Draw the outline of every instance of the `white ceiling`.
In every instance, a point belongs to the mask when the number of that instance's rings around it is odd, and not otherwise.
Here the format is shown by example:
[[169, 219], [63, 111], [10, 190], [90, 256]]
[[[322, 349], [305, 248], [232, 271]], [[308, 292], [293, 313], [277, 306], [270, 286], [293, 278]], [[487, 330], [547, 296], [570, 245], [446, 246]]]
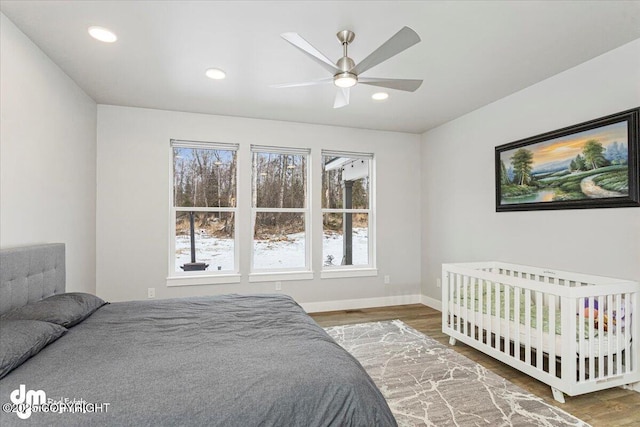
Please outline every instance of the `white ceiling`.
[[[314, 2], [166, 1], [11, 1], [0, 1], [1, 10], [82, 88], [99, 104], [108, 104], [420, 133], [460, 116], [640, 37], [640, 1], [442, 2], [318, 1]], [[423, 41], [362, 75], [375, 77], [425, 79], [415, 94], [390, 90], [389, 100], [375, 103], [370, 98], [377, 88], [360, 84], [351, 90], [351, 105], [341, 109], [332, 108], [336, 88], [331, 85], [282, 89], [270, 88], [270, 84], [302, 81], [328, 77], [328, 72], [279, 37], [282, 32], [297, 32], [327, 56], [336, 60], [341, 56], [341, 47], [334, 34], [345, 28], [357, 33], [348, 53], [357, 63], [404, 26], [412, 27]], [[120, 38], [115, 44], [99, 43], [88, 36], [87, 27], [95, 25], [111, 28]], [[213, 82], [203, 74], [210, 66], [225, 69], [228, 79]]]

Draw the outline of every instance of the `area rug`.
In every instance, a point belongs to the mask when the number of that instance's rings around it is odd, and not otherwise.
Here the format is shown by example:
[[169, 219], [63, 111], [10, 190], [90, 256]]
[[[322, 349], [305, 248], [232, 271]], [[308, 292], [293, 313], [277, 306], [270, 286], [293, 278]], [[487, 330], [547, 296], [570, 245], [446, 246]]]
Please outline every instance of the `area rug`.
[[400, 426], [559, 426], [587, 426], [589, 425], [558, 408], [547, 404], [544, 401], [435, 340], [419, 332], [398, 320], [340, 326], [325, 329], [334, 339], [360, 362], [381, 390]]

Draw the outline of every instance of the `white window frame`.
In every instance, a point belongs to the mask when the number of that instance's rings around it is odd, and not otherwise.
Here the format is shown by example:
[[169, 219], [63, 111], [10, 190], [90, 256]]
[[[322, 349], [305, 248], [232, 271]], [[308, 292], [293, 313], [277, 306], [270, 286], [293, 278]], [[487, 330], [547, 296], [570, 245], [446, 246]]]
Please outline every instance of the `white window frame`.
[[[251, 145], [251, 169], [253, 174], [253, 163], [255, 159], [254, 153], [267, 153], [285, 155], [305, 156], [306, 168], [305, 184], [306, 186], [306, 199], [304, 204], [304, 208], [264, 208], [253, 206], [253, 200], [251, 203], [251, 226], [250, 265], [249, 282], [281, 280], [302, 280], [313, 279], [312, 259], [311, 255], [312, 245], [312, 239], [311, 226], [312, 222], [311, 197], [311, 150], [304, 148], [282, 147], [255, 145]], [[254, 268], [255, 241], [254, 238], [255, 234], [256, 214], [263, 212], [290, 213], [299, 213], [304, 215], [305, 227], [305, 268], [258, 269]], [[252, 176], [251, 193], [253, 195], [253, 178]]]
[[[240, 282], [241, 276], [239, 270], [238, 198], [238, 179], [240, 166], [238, 162], [239, 144], [180, 140], [171, 139], [170, 144], [170, 181], [169, 190], [170, 194], [169, 235], [169, 270], [167, 280], [167, 286], [181, 286], [238, 283]], [[235, 151], [236, 159], [236, 207], [176, 207], [174, 201], [174, 186], [173, 151], [175, 147], [182, 148]], [[207, 212], [234, 213], [234, 267], [232, 271], [227, 270], [219, 272], [215, 270], [207, 271], [175, 271], [175, 252], [176, 212], [199, 212]]]
[[[323, 220], [326, 213], [350, 213], [354, 214], [363, 213], [367, 214], [368, 222], [368, 265], [346, 265], [324, 266], [324, 225], [322, 225], [322, 230], [321, 234], [323, 237], [321, 278], [325, 279], [347, 277], [355, 277], [378, 276], [378, 271], [376, 265], [376, 247], [375, 196], [376, 192], [375, 165], [375, 157], [373, 153], [351, 152], [328, 150], [321, 150], [321, 157], [323, 163], [325, 156], [368, 160], [369, 172], [369, 200], [368, 209], [338, 209], [322, 208], [321, 213]], [[322, 181], [325, 178], [321, 176]]]

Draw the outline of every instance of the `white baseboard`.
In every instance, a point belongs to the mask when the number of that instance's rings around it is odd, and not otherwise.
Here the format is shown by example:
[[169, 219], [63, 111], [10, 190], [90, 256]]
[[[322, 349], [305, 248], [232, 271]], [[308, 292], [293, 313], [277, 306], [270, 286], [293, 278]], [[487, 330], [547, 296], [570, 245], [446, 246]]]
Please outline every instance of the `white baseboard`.
[[391, 296], [371, 298], [340, 300], [316, 302], [300, 303], [303, 309], [309, 313], [314, 313], [330, 311], [357, 309], [391, 306], [422, 303], [422, 295], [400, 295], [396, 296]]
[[421, 295], [421, 299], [420, 303], [436, 310], [441, 311], [442, 311], [442, 305], [441, 301], [427, 296], [425, 295]]
[[392, 296], [371, 298], [340, 300], [316, 302], [300, 303], [304, 310], [309, 313], [315, 313], [340, 310], [349, 310], [399, 305], [416, 304], [422, 304], [437, 310], [441, 312], [441, 301], [432, 298], [425, 295], [400, 295], [398, 296]]

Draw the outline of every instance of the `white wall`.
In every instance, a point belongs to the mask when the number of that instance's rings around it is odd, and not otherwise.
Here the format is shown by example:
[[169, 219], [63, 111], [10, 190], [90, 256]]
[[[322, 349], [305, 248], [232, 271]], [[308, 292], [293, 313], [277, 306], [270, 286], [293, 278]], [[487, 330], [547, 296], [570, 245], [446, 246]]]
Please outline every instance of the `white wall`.
[[[360, 306], [388, 302], [417, 302], [412, 298], [420, 294], [420, 140], [419, 135], [220, 116], [98, 105], [97, 293], [110, 301], [146, 298], [147, 288], [154, 287], [158, 298], [238, 292], [275, 292], [274, 283], [249, 283], [247, 279], [250, 243], [250, 182], [247, 167], [238, 184], [240, 213], [238, 219], [241, 248], [240, 266], [243, 277], [240, 284], [175, 287], [166, 287], [168, 267], [170, 172], [170, 139], [240, 143], [239, 162], [249, 162], [248, 149], [251, 144], [312, 148], [312, 172], [318, 177], [321, 149], [373, 152], [376, 157], [377, 179], [377, 236], [379, 277], [320, 279], [318, 269], [322, 262], [321, 247], [321, 218], [317, 215], [313, 218], [314, 264], [316, 271], [314, 280], [283, 281], [281, 291], [316, 309], [341, 306], [334, 304], [324, 305], [319, 303], [342, 300], [361, 300]], [[320, 180], [314, 180], [312, 207], [317, 213], [320, 206]], [[383, 275], [391, 275], [391, 285], [383, 285]]]
[[59, 242], [66, 243], [67, 267], [67, 289], [73, 291], [95, 292], [95, 220], [96, 174], [96, 104], [55, 64], [12, 23], [4, 14], [0, 15], [0, 248], [38, 243]]
[[494, 147], [503, 144], [640, 106], [640, 40], [637, 40], [434, 129], [422, 135], [422, 285], [424, 294], [440, 300], [440, 290], [435, 286], [443, 262], [497, 260], [636, 280], [640, 280], [640, 208], [512, 212], [495, 213]]

